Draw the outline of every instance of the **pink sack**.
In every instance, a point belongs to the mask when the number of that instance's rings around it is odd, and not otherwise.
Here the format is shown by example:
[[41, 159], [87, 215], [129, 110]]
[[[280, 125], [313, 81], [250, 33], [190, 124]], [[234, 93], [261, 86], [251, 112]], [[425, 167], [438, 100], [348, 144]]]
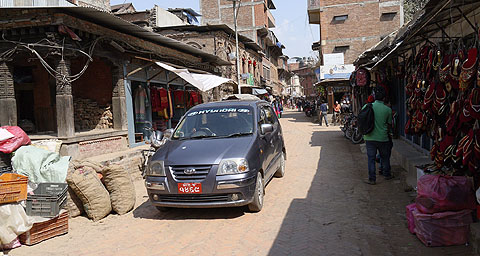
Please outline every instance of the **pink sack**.
[[16, 248], [21, 247], [21, 244], [18, 238], [18, 237], [13, 240], [13, 241], [8, 244], [0, 244], [0, 251], [4, 251], [11, 250]]
[[29, 145], [31, 142], [28, 136], [27, 135], [20, 127], [16, 126], [2, 126], [1, 128], [5, 129], [14, 135], [14, 137], [6, 140], [0, 141], [0, 152], [2, 152], [8, 154], [12, 153], [20, 147], [25, 145]]
[[413, 203], [406, 206], [406, 215], [408, 228], [410, 232], [410, 233], [415, 234], [415, 224], [413, 215], [413, 211], [417, 209], [415, 203]]
[[470, 225], [472, 222], [471, 210], [465, 210], [457, 212], [445, 212], [430, 214], [425, 214], [414, 209], [413, 214], [415, 221], [415, 232], [417, 237], [427, 246], [446, 246], [467, 244], [470, 231]]
[[471, 180], [466, 177], [462, 176], [429, 175], [428, 175], [424, 175], [417, 182], [418, 191], [417, 192], [416, 205], [419, 211], [423, 213], [434, 213], [448, 211], [458, 211], [467, 209], [474, 210], [476, 205], [475, 198], [475, 194]]

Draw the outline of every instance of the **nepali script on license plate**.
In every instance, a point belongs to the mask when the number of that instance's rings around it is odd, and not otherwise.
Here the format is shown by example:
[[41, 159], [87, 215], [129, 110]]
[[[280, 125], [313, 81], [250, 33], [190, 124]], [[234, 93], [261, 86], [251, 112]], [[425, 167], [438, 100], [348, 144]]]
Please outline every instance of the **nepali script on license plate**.
[[183, 194], [201, 194], [202, 192], [202, 188], [201, 183], [178, 183], [178, 193]]

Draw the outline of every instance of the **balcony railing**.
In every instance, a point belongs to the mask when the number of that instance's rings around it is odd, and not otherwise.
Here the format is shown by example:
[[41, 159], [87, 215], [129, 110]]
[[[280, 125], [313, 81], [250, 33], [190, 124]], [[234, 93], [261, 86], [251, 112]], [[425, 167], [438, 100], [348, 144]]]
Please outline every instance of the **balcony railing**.
[[320, 9], [320, 0], [307, 0], [308, 11], [309, 10], [315, 10]]

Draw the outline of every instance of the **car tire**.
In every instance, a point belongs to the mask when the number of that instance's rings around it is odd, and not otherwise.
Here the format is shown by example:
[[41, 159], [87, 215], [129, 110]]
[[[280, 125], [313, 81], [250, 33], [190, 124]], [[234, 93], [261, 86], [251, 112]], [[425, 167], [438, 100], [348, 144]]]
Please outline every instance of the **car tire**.
[[285, 153], [282, 152], [280, 159], [280, 165], [279, 169], [275, 172], [274, 177], [280, 178], [284, 177], [285, 173]]
[[166, 207], [156, 206], [156, 209], [160, 212], [167, 212], [171, 210], [173, 208]]
[[264, 194], [264, 184], [262, 174], [258, 171], [257, 176], [257, 177], [253, 200], [248, 206], [249, 210], [252, 212], [259, 212], [263, 208]]

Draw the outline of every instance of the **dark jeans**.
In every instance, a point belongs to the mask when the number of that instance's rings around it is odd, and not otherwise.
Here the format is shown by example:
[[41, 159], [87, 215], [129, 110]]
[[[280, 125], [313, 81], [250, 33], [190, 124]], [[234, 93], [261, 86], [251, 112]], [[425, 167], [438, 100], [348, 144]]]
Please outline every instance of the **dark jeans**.
[[380, 155], [381, 168], [383, 172], [383, 175], [387, 177], [391, 175], [390, 157], [393, 144], [391, 141], [386, 142], [370, 141], [366, 141], [366, 148], [367, 150], [368, 162], [369, 180], [376, 181], [376, 162], [375, 162], [377, 151], [377, 149]]
[[321, 127], [322, 125], [322, 117], [324, 120], [327, 127], [328, 125], [327, 116], [327, 112], [320, 112], [321, 114], [320, 113], [319, 123]]

